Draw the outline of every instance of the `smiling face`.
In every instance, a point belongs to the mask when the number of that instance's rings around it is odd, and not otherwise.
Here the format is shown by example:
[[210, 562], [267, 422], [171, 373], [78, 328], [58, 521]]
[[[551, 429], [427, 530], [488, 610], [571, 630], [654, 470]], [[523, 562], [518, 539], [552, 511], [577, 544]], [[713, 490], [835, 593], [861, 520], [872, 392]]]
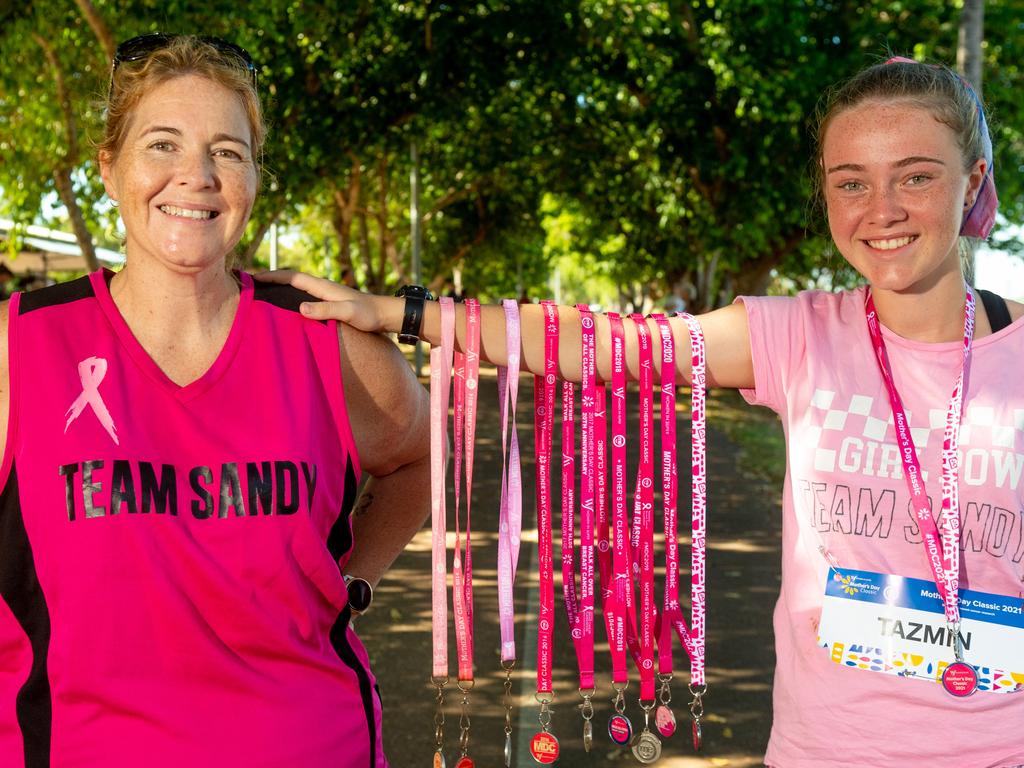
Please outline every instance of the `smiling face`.
[[836, 115], [829, 125], [822, 146], [825, 198], [831, 235], [842, 255], [878, 291], [921, 292], [943, 280], [962, 279], [957, 244], [965, 202], [973, 202], [984, 173], [984, 160], [979, 160], [965, 171], [963, 155], [952, 129], [935, 119], [931, 110], [909, 102], [867, 101]]
[[154, 87], [136, 106], [121, 146], [115, 157], [100, 154], [100, 169], [109, 198], [118, 202], [126, 233], [127, 261], [153, 259], [177, 271], [193, 272], [221, 265], [240, 239], [250, 214], [257, 188], [257, 171], [251, 149], [251, 127], [239, 98], [225, 87], [199, 75], [178, 76]]

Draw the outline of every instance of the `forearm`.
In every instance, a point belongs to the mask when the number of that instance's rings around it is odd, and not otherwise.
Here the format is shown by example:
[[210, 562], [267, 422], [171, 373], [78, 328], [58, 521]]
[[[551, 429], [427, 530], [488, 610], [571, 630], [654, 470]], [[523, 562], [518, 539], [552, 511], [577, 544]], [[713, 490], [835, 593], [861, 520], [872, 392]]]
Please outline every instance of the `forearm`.
[[[559, 376], [566, 381], [580, 381], [581, 375], [582, 341], [579, 311], [573, 307], [559, 305], [558, 309], [559, 325]], [[520, 304], [521, 331], [521, 366], [524, 371], [540, 375], [544, 369], [544, 311], [540, 304]], [[508, 358], [504, 310], [498, 305], [481, 306], [481, 358], [497, 365], [506, 365]], [[607, 315], [596, 313], [595, 318], [596, 361], [599, 378], [608, 381], [611, 376], [611, 339], [610, 322]], [[677, 374], [682, 382], [690, 382], [690, 341], [686, 323], [681, 317], [669, 318], [674, 340]], [[637, 379], [639, 372], [639, 343], [634, 323], [627, 318], [624, 322], [625, 354], [628, 378]], [[427, 302], [420, 337], [431, 345], [439, 345], [441, 341], [440, 308], [438, 302]], [[401, 327], [403, 299], [385, 299], [387, 303], [383, 313], [389, 331], [397, 331]], [[455, 348], [464, 352], [466, 322], [464, 306], [456, 303]], [[653, 340], [655, 373], [660, 373], [661, 357], [658, 351], [658, 332], [655, 320], [647, 318], [646, 323]]]
[[[313, 294], [323, 302], [304, 302], [301, 308], [304, 314], [315, 319], [336, 319], [368, 332], [396, 332], [401, 330], [405, 299], [366, 294], [307, 275], [284, 272], [267, 274], [262, 278], [292, 285]], [[750, 332], [745, 306], [738, 303], [698, 316], [706, 343], [707, 383], [714, 386], [748, 388], [755, 386]], [[581, 344], [579, 313], [573, 307], [559, 306], [559, 376], [570, 381], [580, 381]], [[520, 361], [523, 372], [543, 373], [544, 325], [543, 307], [536, 304], [521, 305], [522, 335]], [[481, 338], [481, 358], [498, 365], [507, 364], [504, 314], [500, 306], [482, 307]], [[677, 378], [681, 383], [690, 381], [690, 339], [685, 319], [676, 317], [669, 320], [673, 332]], [[598, 376], [606, 381], [610, 378], [610, 324], [606, 315], [597, 315], [595, 319]], [[419, 336], [434, 346], [440, 343], [440, 310], [437, 302], [427, 302]], [[627, 375], [635, 380], [638, 373], [638, 345], [635, 325], [628, 320], [625, 325]], [[456, 348], [464, 351], [465, 320], [464, 307], [456, 305]], [[660, 356], [656, 342], [653, 358], [656, 370], [660, 371]], [[658, 339], [655, 321], [648, 319], [647, 324], [653, 338]]]
[[352, 523], [354, 547], [352, 555], [345, 568], [347, 574], [364, 578], [374, 587], [412, 538], [421, 528], [430, 511], [430, 466], [429, 455], [415, 462], [405, 465], [388, 475], [370, 478], [356, 502], [352, 514]]

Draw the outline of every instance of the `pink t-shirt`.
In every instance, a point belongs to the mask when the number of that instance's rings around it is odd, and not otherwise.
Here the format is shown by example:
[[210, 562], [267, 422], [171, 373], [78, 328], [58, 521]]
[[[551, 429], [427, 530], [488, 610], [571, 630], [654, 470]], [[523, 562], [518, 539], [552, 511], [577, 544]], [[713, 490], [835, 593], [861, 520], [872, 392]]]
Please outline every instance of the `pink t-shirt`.
[[[765, 761], [776, 768], [876, 768], [881, 765], [1003, 767], [1024, 764], [1024, 693], [979, 693], [957, 700], [936, 683], [841, 666], [817, 642], [828, 565], [821, 546], [846, 568], [931, 580], [897, 450], [891, 407], [870, 343], [864, 311], [864, 289], [840, 293], [806, 292], [795, 298], [746, 298], [756, 387], [743, 393], [749, 402], [768, 406], [780, 415], [787, 442], [787, 472], [783, 496], [782, 585], [774, 616], [776, 656], [773, 727]], [[1024, 598], [1024, 319], [974, 343], [960, 435], [961, 588]], [[962, 354], [961, 342], [929, 344], [906, 340], [883, 328], [896, 385], [904, 403], [934, 509], [941, 503], [940, 457], [946, 411]]]
[[10, 424], [0, 481], [0, 766], [18, 768], [236, 768], [385, 768], [380, 736], [380, 707], [365, 651], [351, 629], [342, 572], [353, 546], [350, 520], [360, 469], [345, 405], [336, 325], [305, 320], [297, 311], [300, 294], [291, 288], [256, 283], [242, 273], [238, 308], [226, 344], [208, 371], [184, 388], [169, 380], [135, 339], [109, 294], [106, 272], [12, 298], [10, 305]]

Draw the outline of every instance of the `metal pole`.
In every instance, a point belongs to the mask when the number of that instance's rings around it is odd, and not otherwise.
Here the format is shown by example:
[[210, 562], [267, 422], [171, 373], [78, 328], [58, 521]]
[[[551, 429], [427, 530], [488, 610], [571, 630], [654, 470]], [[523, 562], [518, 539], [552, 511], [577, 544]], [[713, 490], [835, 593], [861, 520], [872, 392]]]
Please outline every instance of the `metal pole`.
[[[416, 141], [412, 140], [410, 144], [410, 155], [411, 161], [410, 182], [411, 194], [410, 213], [412, 248], [412, 279], [414, 284], [422, 285], [421, 262], [422, 237], [420, 215], [419, 155]], [[414, 367], [417, 377], [422, 376], [423, 360], [423, 352], [421, 344], [417, 343], [414, 350]]]

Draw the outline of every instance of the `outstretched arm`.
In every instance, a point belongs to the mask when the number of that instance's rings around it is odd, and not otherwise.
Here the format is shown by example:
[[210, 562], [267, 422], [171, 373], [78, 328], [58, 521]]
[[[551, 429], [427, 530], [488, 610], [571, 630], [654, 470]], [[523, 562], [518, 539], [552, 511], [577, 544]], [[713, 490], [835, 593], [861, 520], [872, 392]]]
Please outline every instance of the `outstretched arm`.
[[[405, 299], [366, 294], [320, 278], [286, 270], [264, 274], [259, 278], [290, 284], [323, 300], [303, 307], [304, 314], [315, 319], [336, 319], [371, 332], [397, 332], [401, 329]], [[755, 386], [746, 311], [739, 303], [699, 316], [699, 320], [706, 339], [708, 383], [716, 387], [749, 388]], [[562, 378], [572, 381], [580, 380], [581, 342], [579, 314], [573, 307], [559, 306], [559, 367]], [[521, 365], [534, 374], [543, 373], [543, 310], [538, 304], [523, 304], [521, 308], [522, 334]], [[497, 306], [481, 307], [481, 357], [501, 366], [506, 360], [504, 312]], [[607, 380], [610, 376], [610, 330], [607, 318], [599, 315], [596, 319], [597, 362], [599, 376]], [[690, 382], [689, 336], [683, 318], [670, 319], [678, 351], [676, 355], [678, 374]], [[432, 344], [440, 344], [440, 312], [436, 302], [427, 302], [420, 338]], [[629, 376], [636, 378], [638, 370], [637, 338], [626, 323], [626, 357]], [[456, 346], [461, 350], [465, 323], [462, 306], [456, 306]], [[656, 338], [657, 330], [653, 320], [648, 320], [651, 332]], [[660, 359], [655, 354], [655, 366], [660, 367]]]
[[365, 579], [374, 585], [421, 527], [430, 509], [429, 418], [429, 398], [398, 349], [386, 338], [339, 324], [342, 359], [342, 372], [347, 409], [362, 468], [370, 477], [355, 504], [352, 522], [355, 546], [345, 572]]

